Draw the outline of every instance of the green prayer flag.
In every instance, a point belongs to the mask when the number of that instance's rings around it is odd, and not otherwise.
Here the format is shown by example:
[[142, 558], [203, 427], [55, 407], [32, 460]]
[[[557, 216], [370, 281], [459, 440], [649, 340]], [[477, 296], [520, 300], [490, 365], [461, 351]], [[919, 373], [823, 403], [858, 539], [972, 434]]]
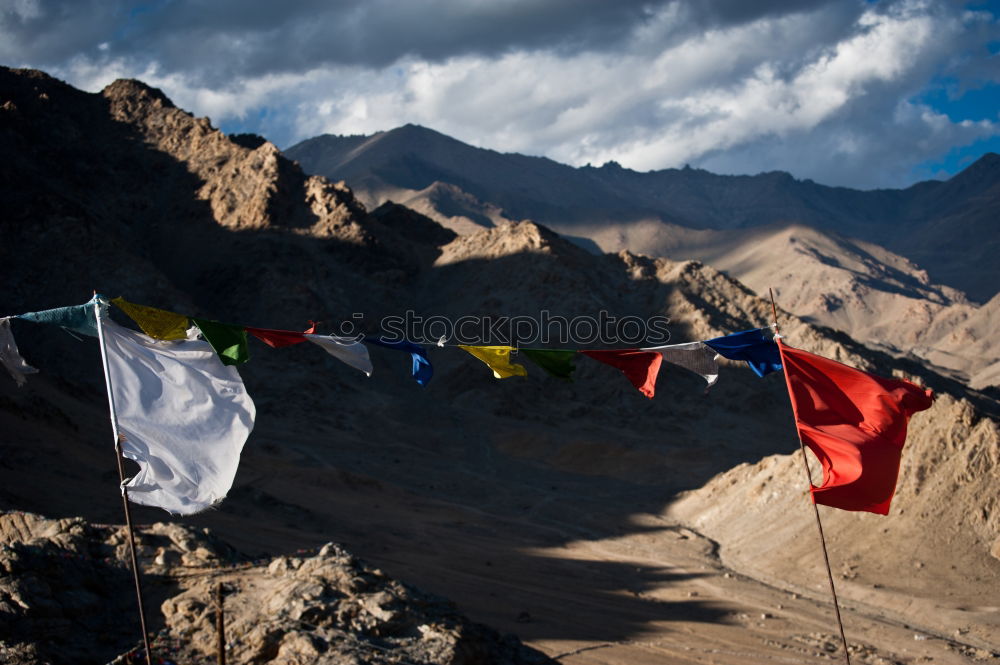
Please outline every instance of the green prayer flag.
[[553, 376], [564, 379], [571, 380], [571, 375], [576, 368], [574, 362], [577, 352], [573, 350], [549, 349], [531, 349], [521, 348], [517, 350], [541, 368]]
[[238, 365], [249, 361], [248, 339], [245, 327], [196, 318], [191, 318], [202, 334], [205, 339], [212, 347], [225, 365]]

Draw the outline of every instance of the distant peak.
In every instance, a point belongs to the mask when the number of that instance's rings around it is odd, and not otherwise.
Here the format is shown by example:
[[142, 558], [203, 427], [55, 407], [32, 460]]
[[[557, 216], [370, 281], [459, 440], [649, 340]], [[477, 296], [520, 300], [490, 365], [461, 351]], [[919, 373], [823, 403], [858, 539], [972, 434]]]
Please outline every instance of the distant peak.
[[163, 107], [172, 109], [175, 105], [162, 90], [150, 86], [138, 80], [132, 79], [118, 79], [104, 88], [103, 95], [110, 99], [135, 98], [157, 103]]
[[376, 131], [370, 134], [335, 134], [325, 133], [302, 141], [301, 143], [306, 143], [320, 139], [364, 139], [364, 140], [388, 137], [412, 137], [433, 136], [438, 137], [451, 138], [446, 135], [424, 126], [412, 123], [408, 123], [391, 129]]
[[992, 152], [987, 152], [970, 165], [952, 177], [950, 181], [975, 181], [983, 179], [991, 179], [1000, 178], [1000, 155]]
[[417, 124], [407, 123], [397, 128], [379, 133], [397, 135], [403, 135], [413, 137], [419, 136], [422, 137], [428, 137], [451, 138], [446, 135], [432, 129]]
[[1000, 156], [999, 154], [992, 152], [985, 153], [968, 168], [984, 168], [993, 169], [1000, 168]]

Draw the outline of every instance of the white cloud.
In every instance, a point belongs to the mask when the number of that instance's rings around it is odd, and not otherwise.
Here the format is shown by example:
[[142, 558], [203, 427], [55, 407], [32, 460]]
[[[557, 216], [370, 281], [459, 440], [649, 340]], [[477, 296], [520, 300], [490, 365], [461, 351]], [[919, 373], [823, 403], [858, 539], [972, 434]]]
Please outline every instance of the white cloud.
[[[718, 151], [769, 136], [780, 140], [792, 134], [814, 130], [857, 98], [867, 94], [867, 84], [894, 81], [919, 66], [932, 38], [947, 43], [953, 41], [955, 30], [948, 22], [934, 21], [927, 15], [884, 16], [868, 12], [857, 21], [862, 31], [818, 54], [789, 78], [778, 76], [773, 60], [763, 60], [752, 73], [733, 85], [721, 86], [704, 85], [664, 101], [664, 107], [677, 109], [680, 117], [688, 121], [665, 126], [658, 137], [643, 136], [628, 146], [612, 146], [593, 156], [595, 161], [615, 160], [640, 170], [696, 161], [710, 151]], [[730, 42], [740, 42], [742, 35], [719, 35], [714, 44], [716, 49], [730, 50]], [[731, 32], [756, 31], [756, 26], [748, 26]]]
[[[755, 172], [780, 169], [828, 183], [867, 186], [904, 184], [916, 163], [930, 159], [955, 146], [999, 133], [996, 123], [960, 123], [911, 101], [936, 77], [983, 59], [973, 51], [997, 34], [997, 19], [935, 3], [904, 1], [884, 8], [836, 3], [809, 11], [777, 14], [713, 25], [704, 31], [680, 30], [690, 22], [690, 6], [670, 2], [637, 24], [618, 49], [514, 49], [495, 54], [469, 52], [433, 60], [408, 54], [387, 65], [323, 64], [301, 70], [239, 76], [222, 85], [206, 85], [198, 73], [181, 69], [166, 71], [159, 63], [105, 52], [79, 55], [55, 73], [86, 89], [95, 89], [120, 76], [133, 76], [161, 88], [179, 105], [223, 124], [239, 119], [282, 146], [321, 133], [370, 133], [414, 121], [481, 147], [543, 155], [576, 165], [614, 160], [639, 171], [693, 164], [724, 172]], [[253, 51], [244, 39], [230, 35], [227, 50], [242, 53]]]
[[7, 5], [5, 11], [9, 12], [20, 20], [30, 20], [40, 18], [44, 15], [39, 0], [15, 0], [5, 3]]

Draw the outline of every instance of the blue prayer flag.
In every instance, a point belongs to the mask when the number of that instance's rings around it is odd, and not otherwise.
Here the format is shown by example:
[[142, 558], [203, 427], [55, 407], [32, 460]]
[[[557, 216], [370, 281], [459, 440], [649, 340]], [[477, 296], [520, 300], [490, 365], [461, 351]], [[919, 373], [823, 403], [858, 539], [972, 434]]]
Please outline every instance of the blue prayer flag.
[[411, 374], [418, 384], [425, 386], [430, 380], [433, 374], [433, 368], [427, 356], [424, 348], [407, 341], [389, 341], [379, 338], [365, 338], [364, 341], [375, 345], [407, 352], [411, 353], [412, 363]]
[[735, 333], [705, 341], [704, 344], [708, 346], [727, 359], [746, 361], [750, 367], [760, 378], [773, 371], [781, 371], [782, 367], [779, 348], [773, 339], [765, 338], [762, 328]]
[[21, 314], [17, 318], [38, 323], [51, 323], [82, 334], [97, 337], [96, 321], [93, 303], [82, 305], [63, 307]]

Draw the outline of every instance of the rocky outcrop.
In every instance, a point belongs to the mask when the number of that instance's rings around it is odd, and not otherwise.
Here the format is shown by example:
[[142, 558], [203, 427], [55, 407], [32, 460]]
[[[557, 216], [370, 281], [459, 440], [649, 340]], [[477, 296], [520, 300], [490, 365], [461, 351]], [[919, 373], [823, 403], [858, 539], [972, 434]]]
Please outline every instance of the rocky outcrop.
[[[373, 663], [540, 665], [552, 662], [547, 657], [462, 616], [451, 602], [403, 584], [362, 562], [332, 542], [310, 555], [284, 556], [251, 562], [208, 532], [174, 524], [159, 523], [137, 529], [137, 544], [155, 656], [179, 663], [196, 662], [215, 656], [217, 645], [215, 594], [217, 584], [224, 584], [227, 655], [231, 662], [254, 664], [346, 665], [360, 662]], [[126, 534], [122, 526], [92, 525], [79, 518], [50, 520], [31, 513], [0, 513], [0, 657], [9, 665], [105, 662], [135, 652], [139, 632]]]
[[280, 156], [280, 151], [268, 141], [259, 142], [254, 148], [244, 147], [245, 141], [236, 142], [212, 126], [207, 118], [196, 118], [174, 106], [162, 92], [133, 80], [117, 80], [101, 93], [109, 101], [111, 118], [139, 129], [148, 145], [182, 163], [202, 182], [196, 197], [208, 202], [215, 221], [222, 226], [235, 230], [257, 230], [273, 227], [311, 230], [320, 236], [335, 236], [357, 243], [369, 241], [357, 220], [366, 213], [346, 186], [333, 184], [318, 176], [306, 176], [296, 164]]
[[[0, 513], [0, 652], [3, 662], [15, 665], [39, 662], [56, 663], [105, 662], [129, 648], [140, 635], [126, 532], [123, 527], [91, 524], [78, 517], [50, 520], [27, 512]], [[234, 551], [205, 532], [175, 524], [157, 524], [139, 531], [137, 545], [148, 598], [156, 599], [176, 587], [173, 577], [183, 570], [200, 569], [239, 559]], [[153, 614], [149, 614], [154, 626], [160, 623]]]
[[[487, 662], [502, 665], [545, 663], [552, 661], [522, 646], [513, 636], [503, 637], [482, 625], [473, 624], [459, 614], [453, 603], [400, 583], [360, 561], [339, 546], [330, 542], [312, 556], [281, 556], [262, 566], [221, 577], [225, 590], [227, 654], [231, 661], [256, 665], [264, 663], [334, 665], [362, 662], [470, 665]], [[164, 601], [162, 609], [169, 633], [185, 638], [189, 659], [214, 655], [217, 641], [214, 606], [206, 600], [214, 597], [216, 580], [205, 579], [191, 585], [181, 594]]]

